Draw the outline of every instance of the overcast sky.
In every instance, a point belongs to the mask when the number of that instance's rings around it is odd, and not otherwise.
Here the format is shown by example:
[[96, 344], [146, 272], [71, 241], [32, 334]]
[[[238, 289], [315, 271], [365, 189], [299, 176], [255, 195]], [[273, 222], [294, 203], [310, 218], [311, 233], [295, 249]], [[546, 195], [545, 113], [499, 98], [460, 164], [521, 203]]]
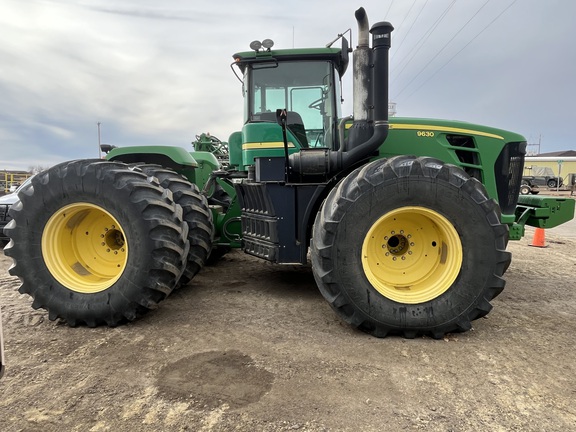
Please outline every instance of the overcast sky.
[[[177, 145], [189, 149], [195, 135], [207, 131], [224, 140], [242, 125], [242, 100], [240, 84], [230, 69], [233, 53], [247, 50], [251, 40], [274, 39], [276, 48], [324, 46], [339, 34], [352, 27], [352, 47], [358, 42], [354, 10], [364, 5], [371, 24], [385, 19], [394, 24], [390, 92], [399, 116], [445, 118], [485, 124], [522, 133], [532, 144], [541, 140], [540, 152], [575, 149], [573, 125], [576, 121], [576, 24], [576, 1], [566, 0], [367, 0], [354, 4], [348, 0], [275, 2], [268, 0], [202, 2], [187, 0], [0, 0], [0, 170], [50, 166], [66, 160], [98, 157], [97, 122], [101, 122], [102, 142], [117, 145]], [[351, 114], [350, 75], [345, 81], [343, 115]]]

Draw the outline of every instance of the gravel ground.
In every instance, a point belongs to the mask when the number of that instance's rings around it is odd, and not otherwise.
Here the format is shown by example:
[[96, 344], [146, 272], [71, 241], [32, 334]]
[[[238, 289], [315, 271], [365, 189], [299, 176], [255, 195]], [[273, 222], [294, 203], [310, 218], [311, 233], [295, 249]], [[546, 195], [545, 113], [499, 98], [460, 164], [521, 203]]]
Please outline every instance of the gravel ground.
[[217, 266], [204, 268], [189, 287], [178, 290], [155, 311], [131, 324], [115, 328], [73, 328], [48, 320], [46, 311], [31, 309], [31, 298], [17, 294], [18, 280], [7, 273], [11, 260], [0, 253], [0, 301], [3, 313], [7, 371], [0, 383], [0, 430], [5, 431], [271, 431], [389, 431], [403, 430], [450, 431], [576, 431], [576, 362], [574, 343], [576, 331], [576, 222], [547, 232], [547, 248], [530, 247], [531, 229], [523, 241], [509, 243], [514, 259], [507, 273], [507, 288], [493, 303], [494, 309], [487, 317], [474, 322], [474, 330], [461, 334], [449, 334], [443, 340], [388, 338], [379, 340], [354, 330], [340, 321], [318, 293], [309, 267], [275, 266], [235, 251], [226, 256]]

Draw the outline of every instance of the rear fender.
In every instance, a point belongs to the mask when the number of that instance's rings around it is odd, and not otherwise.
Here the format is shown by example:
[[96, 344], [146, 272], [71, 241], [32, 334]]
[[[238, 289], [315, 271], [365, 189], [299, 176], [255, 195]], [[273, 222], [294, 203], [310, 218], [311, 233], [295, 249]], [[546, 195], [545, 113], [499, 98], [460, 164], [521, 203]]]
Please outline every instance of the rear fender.
[[128, 147], [113, 148], [106, 156], [106, 160], [119, 161], [126, 163], [136, 163], [157, 164], [172, 169], [188, 178], [189, 181], [195, 183], [195, 178], [194, 171], [199, 165], [193, 156], [183, 148], [174, 146], [132, 146]]

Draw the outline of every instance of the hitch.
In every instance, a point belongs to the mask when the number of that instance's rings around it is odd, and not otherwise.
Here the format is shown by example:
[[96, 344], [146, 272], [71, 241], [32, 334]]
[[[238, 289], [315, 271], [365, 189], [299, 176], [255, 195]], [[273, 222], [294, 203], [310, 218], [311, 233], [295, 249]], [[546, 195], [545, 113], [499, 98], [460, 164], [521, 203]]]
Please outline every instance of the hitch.
[[520, 195], [515, 212], [515, 220], [510, 229], [509, 240], [518, 240], [524, 235], [525, 225], [532, 226], [538, 228], [553, 228], [574, 219], [575, 207], [576, 200], [558, 197], [544, 196], [526, 196]]

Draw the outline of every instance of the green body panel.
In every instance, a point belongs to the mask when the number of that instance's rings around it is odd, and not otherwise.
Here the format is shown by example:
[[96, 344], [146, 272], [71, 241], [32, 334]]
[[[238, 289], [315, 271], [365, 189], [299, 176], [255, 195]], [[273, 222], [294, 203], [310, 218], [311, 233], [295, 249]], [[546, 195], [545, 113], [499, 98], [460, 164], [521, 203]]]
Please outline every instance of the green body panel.
[[106, 159], [111, 161], [115, 160], [130, 163], [143, 163], [158, 164], [173, 169], [183, 175], [191, 182], [197, 184], [201, 190], [212, 172], [220, 168], [220, 163], [212, 153], [203, 151], [189, 152], [182, 147], [168, 146], [132, 146], [130, 147], [114, 148], [106, 155]]
[[241, 210], [236, 193], [234, 189], [233, 185], [222, 179], [217, 179], [218, 183], [232, 199], [227, 211], [224, 212], [220, 206], [213, 206], [212, 210], [214, 219], [215, 235], [214, 244], [218, 246], [229, 246], [233, 248], [237, 248], [241, 247], [242, 230], [241, 223]]
[[[498, 199], [494, 171], [496, 161], [506, 143], [511, 142], [522, 142], [526, 139], [521, 135], [507, 131], [464, 122], [429, 119], [407, 118], [391, 118], [388, 138], [379, 151], [379, 157], [388, 157], [400, 154], [411, 154], [419, 156], [431, 156], [461, 167], [466, 170], [472, 169], [481, 174], [480, 178], [491, 198]], [[575, 201], [570, 199], [532, 195], [534, 196], [520, 196], [519, 201], [514, 214], [501, 214], [501, 222], [509, 226], [509, 240], [520, 240], [525, 234], [525, 225], [543, 228], [551, 228], [562, 224], [574, 218]], [[453, 146], [447, 138], [454, 135], [471, 137], [474, 145], [469, 147]], [[467, 152], [474, 155], [475, 163], [463, 163], [460, 159], [461, 155]]]
[[228, 141], [229, 143], [229, 162], [230, 166], [238, 170], [241, 165], [242, 167], [242, 132], [236, 131], [231, 134]]
[[[164, 160], [169, 164], [164, 166], [174, 166], [182, 168], [195, 168], [199, 166], [193, 156], [182, 147], [170, 146], [130, 146], [128, 147], [114, 148], [106, 155], [106, 159], [111, 160], [119, 160], [124, 161], [128, 159], [138, 159], [137, 155], [141, 155], [141, 159], [151, 160], [151, 163], [160, 163], [159, 160]], [[137, 160], [134, 162], [142, 162], [145, 160]]]
[[[249, 123], [244, 125], [241, 135], [242, 159], [238, 169], [243, 171], [247, 170], [247, 166], [254, 165], [254, 158], [259, 157], [283, 157], [285, 153], [283, 136], [281, 127], [275, 123], [261, 122], [263, 123]], [[288, 150], [289, 154], [299, 151], [301, 147], [298, 141], [288, 129], [287, 132]]]
[[[523, 136], [503, 130], [462, 122], [431, 119], [407, 118], [391, 118], [389, 134], [384, 144], [380, 148], [379, 157], [389, 157], [404, 154], [433, 157], [466, 169], [472, 169], [481, 174], [481, 179], [490, 197], [497, 200], [497, 192], [494, 174], [494, 167], [497, 159], [507, 142], [525, 142], [526, 140]], [[449, 142], [449, 136], [469, 136], [474, 144], [469, 147], [455, 146]], [[465, 160], [469, 159], [469, 163], [461, 161], [462, 155], [467, 153]]]
[[200, 189], [205, 185], [213, 171], [220, 169], [220, 163], [216, 157], [212, 153], [203, 151], [196, 151], [190, 153], [192, 157], [196, 160], [197, 164], [195, 171], [195, 176], [194, 180], [189, 178], [189, 180], [197, 184]]
[[196, 170], [199, 166], [197, 162], [191, 154], [182, 147], [170, 146], [130, 146], [128, 147], [114, 148], [106, 155], [106, 159], [113, 161], [115, 160], [127, 163], [138, 163], [157, 164], [174, 170], [178, 172], [188, 179], [191, 183], [196, 183]]

